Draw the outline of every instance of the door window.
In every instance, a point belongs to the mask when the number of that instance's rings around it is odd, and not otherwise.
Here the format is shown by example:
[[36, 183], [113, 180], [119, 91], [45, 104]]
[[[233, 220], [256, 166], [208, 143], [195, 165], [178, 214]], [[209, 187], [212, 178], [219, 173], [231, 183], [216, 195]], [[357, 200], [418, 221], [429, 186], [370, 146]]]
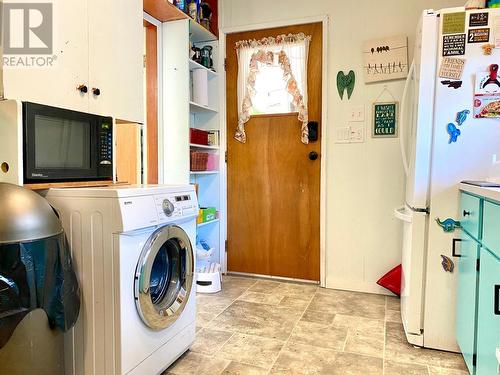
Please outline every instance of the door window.
[[301, 122], [301, 142], [308, 144], [308, 131], [307, 124], [308, 120], [307, 103], [307, 68], [310, 37], [302, 33], [265, 38], [258, 40], [243, 40], [236, 43], [238, 59], [238, 123], [235, 138], [242, 143], [246, 143], [246, 135], [244, 127], [252, 115], [298, 112], [298, 118]]

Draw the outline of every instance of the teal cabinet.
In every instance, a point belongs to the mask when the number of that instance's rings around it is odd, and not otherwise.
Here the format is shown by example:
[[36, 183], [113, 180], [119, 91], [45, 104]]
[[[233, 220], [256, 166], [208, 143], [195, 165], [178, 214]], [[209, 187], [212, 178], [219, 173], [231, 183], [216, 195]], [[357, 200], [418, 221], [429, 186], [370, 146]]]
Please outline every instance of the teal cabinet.
[[474, 321], [476, 321], [476, 304], [472, 302], [476, 300], [477, 284], [478, 279], [477, 264], [479, 248], [478, 244], [474, 239], [463, 231], [461, 236], [460, 257], [458, 263], [458, 282], [457, 297], [456, 334], [457, 342], [459, 346], [470, 373], [474, 374], [474, 356], [476, 352], [476, 334]]
[[500, 205], [485, 200], [484, 205], [484, 212], [483, 216], [484, 220], [483, 229], [483, 245], [492, 251], [496, 251], [497, 256], [500, 254]]
[[464, 193], [461, 198], [461, 216], [460, 220], [462, 228], [466, 231], [473, 237], [479, 239], [480, 237], [480, 226], [481, 202], [480, 198]]
[[481, 375], [486, 374], [498, 374], [499, 364], [496, 355], [496, 350], [500, 350], [500, 273], [500, 260], [497, 256], [486, 250], [481, 253], [479, 279], [478, 304], [477, 335], [477, 357], [476, 374]]
[[456, 335], [457, 341], [471, 375], [491, 375], [500, 374], [500, 365], [496, 352], [500, 350], [500, 218], [500, 203], [466, 193], [462, 193], [461, 202], [461, 227], [462, 227], [460, 256], [457, 267], [458, 277], [456, 327]]

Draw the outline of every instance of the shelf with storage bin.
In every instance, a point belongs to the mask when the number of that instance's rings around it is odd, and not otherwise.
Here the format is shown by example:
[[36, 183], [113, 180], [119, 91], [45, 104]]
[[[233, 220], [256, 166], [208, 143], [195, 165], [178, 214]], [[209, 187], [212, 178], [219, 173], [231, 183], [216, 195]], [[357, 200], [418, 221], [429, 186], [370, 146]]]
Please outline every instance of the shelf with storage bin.
[[190, 25], [189, 29], [190, 35], [190, 41], [194, 43], [200, 43], [216, 41], [218, 40], [218, 37], [199, 23], [192, 19], [190, 19]]
[[218, 73], [193, 60], [191, 59], [189, 59], [189, 70], [192, 71], [196, 69], [199, 69], [206, 70], [208, 74], [208, 79], [213, 78], [218, 76]]
[[217, 219], [215, 219], [213, 220], [208, 221], [201, 223], [197, 224], [197, 226], [198, 228], [206, 226], [206, 225], [218, 223], [221, 220]]
[[219, 172], [218, 170], [214, 170], [212, 171], [190, 171], [190, 175], [214, 175], [219, 174]]
[[[219, 92], [220, 74], [190, 59], [191, 43], [201, 49], [208, 45], [212, 47], [213, 68], [219, 70], [219, 46], [216, 36], [190, 19], [168, 22], [164, 24], [163, 43], [164, 71], [165, 91], [163, 96], [165, 119], [165, 127], [163, 133], [163, 149], [167, 150], [163, 167], [163, 183], [189, 183], [197, 185], [199, 207], [216, 208], [219, 213], [219, 218], [199, 225], [197, 229], [197, 235], [215, 250], [208, 261], [222, 264], [225, 270], [225, 237], [223, 231], [225, 227], [225, 206], [221, 199], [223, 186], [222, 175], [224, 164], [224, 146], [221, 139], [221, 117], [219, 111], [220, 97]], [[207, 132], [219, 132], [215, 134], [203, 134], [201, 138], [193, 136], [196, 130]], [[193, 155], [193, 152], [210, 154], [209, 158]]]
[[216, 114], [218, 111], [217, 109], [206, 106], [190, 101], [189, 104], [191, 113], [192, 112], [212, 113]]
[[205, 145], [193, 143], [190, 143], [189, 146], [193, 148], [207, 149], [210, 150], [219, 150], [220, 147], [219, 146], [211, 145]]

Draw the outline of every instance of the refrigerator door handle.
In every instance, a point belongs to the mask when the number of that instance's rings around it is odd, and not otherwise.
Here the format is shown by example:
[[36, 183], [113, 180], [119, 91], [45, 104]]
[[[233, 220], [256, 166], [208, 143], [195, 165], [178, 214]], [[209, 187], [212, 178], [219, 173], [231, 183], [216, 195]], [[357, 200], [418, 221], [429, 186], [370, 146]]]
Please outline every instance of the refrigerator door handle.
[[405, 206], [402, 206], [395, 209], [394, 210], [394, 216], [398, 219], [405, 222], [410, 223], [412, 222], [412, 215], [405, 212]]
[[406, 98], [413, 73], [414, 74], [415, 64], [413, 60], [410, 66], [405, 84], [402, 96], [400, 115], [399, 124], [400, 122], [400, 137], [399, 135], [400, 146], [403, 164], [406, 177], [409, 173], [409, 168], [407, 156], [404, 141], [405, 141], [404, 137], [404, 133], [405, 129], [403, 120], [406, 109]]

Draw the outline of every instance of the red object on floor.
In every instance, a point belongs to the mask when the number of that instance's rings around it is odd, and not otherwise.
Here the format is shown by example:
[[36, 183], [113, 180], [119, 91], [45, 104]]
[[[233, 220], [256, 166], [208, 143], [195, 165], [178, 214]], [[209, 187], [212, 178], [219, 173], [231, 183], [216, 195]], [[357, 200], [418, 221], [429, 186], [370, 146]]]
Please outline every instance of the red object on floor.
[[400, 296], [401, 290], [401, 285], [402, 267], [403, 266], [399, 265], [392, 269], [383, 276], [377, 281], [377, 284], [389, 290], [394, 293], [398, 296]]

